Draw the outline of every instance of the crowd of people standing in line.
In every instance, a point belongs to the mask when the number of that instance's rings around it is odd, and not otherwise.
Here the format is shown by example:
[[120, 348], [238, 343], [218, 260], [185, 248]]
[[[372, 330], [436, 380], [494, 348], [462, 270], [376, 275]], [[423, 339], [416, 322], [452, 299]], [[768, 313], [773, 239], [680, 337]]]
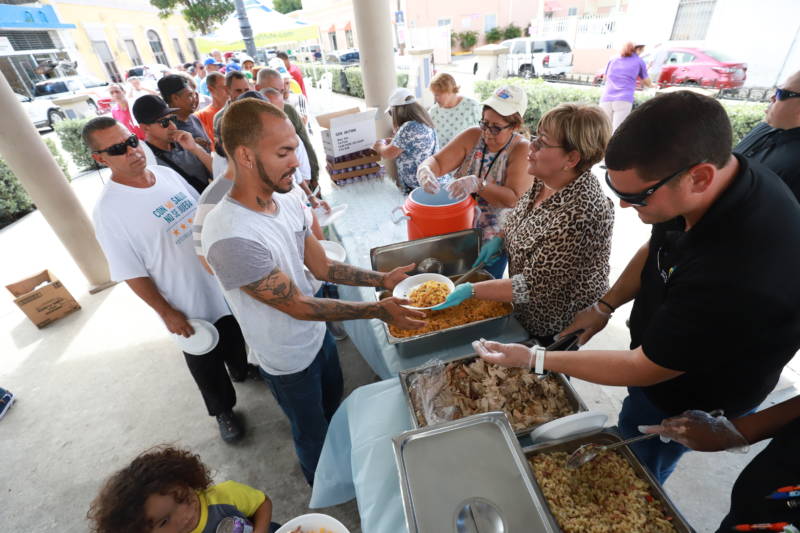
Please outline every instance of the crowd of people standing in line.
[[[618, 421], [623, 438], [656, 431], [674, 439], [668, 443], [651, 439], [632, 448], [662, 484], [688, 449], [719, 450], [777, 437], [744, 472], [734, 488], [731, 510], [722, 525], [797, 519], [790, 511], [765, 508], [762, 492], [774, 483], [797, 484], [800, 465], [791, 445], [797, 438], [800, 403], [796, 398], [763, 413], [753, 413], [777, 382], [780, 372], [800, 347], [800, 288], [790, 282], [800, 263], [800, 207], [797, 203], [800, 131], [800, 76], [797, 72], [776, 89], [764, 121], [732, 149], [731, 124], [719, 101], [687, 91], [657, 96], [629, 113], [614, 103], [628, 99], [619, 86], [607, 88], [601, 106], [562, 104], [544, 114], [531, 137], [522, 122], [528, 102], [524, 91], [512, 85], [500, 87], [480, 105], [460, 95], [453, 79], [442, 73], [431, 84], [437, 104], [427, 112], [406, 89], [397, 89], [388, 103], [395, 134], [374, 147], [385, 158], [398, 160], [399, 183], [406, 191], [418, 187], [435, 194], [443, 186], [453, 198], [474, 196], [481, 211], [476, 224], [485, 234], [481, 254], [496, 280], [459, 286], [441, 307], [456, 305], [470, 297], [513, 302], [521, 323], [540, 345], [577, 331], [582, 345], [604, 328], [618, 307], [632, 301], [630, 349], [550, 352], [538, 346], [477, 342], [474, 349], [490, 363], [559, 372], [595, 383], [629, 387]], [[95, 159], [113, 171], [94, 213], [97, 236], [108, 258], [113, 279], [124, 282], [162, 317], [169, 332], [189, 336], [194, 332], [187, 318], [203, 318], [220, 330], [219, 347], [201, 358], [185, 353], [186, 363], [225, 441], [239, 440], [245, 430], [233, 411], [237, 399], [232, 383], [254, 375], [265, 381], [289, 420], [302, 473], [311, 485], [328, 424], [342, 397], [342, 375], [335, 343], [324, 322], [374, 317], [404, 328], [418, 327], [425, 316], [390, 297], [377, 303], [354, 303], [320, 297], [319, 282], [389, 288], [406, 278], [414, 264], [382, 274], [327, 259], [310, 205], [319, 170], [305, 121], [286, 98], [292, 69], [232, 69], [222, 77], [221, 62], [209, 57], [202, 81], [180, 73], [159, 79], [158, 94], [140, 94], [133, 103], [121, 86], [114, 96], [116, 115], [90, 120], [83, 133]], [[89, 512], [97, 531], [119, 531], [120, 517], [145, 532], [170, 515], [195, 527], [214, 505], [229, 503], [265, 531], [270, 530], [272, 503], [264, 494], [244, 486], [213, 487], [199, 459], [184, 451], [167, 448], [147, 452], [108, 482]], [[612, 286], [608, 282], [613, 209], [591, 168], [605, 159], [605, 182], [622, 206], [633, 208], [653, 232]], [[635, 47], [606, 70], [610, 86], [641, 71]], [[156, 465], [133, 494], [124, 472], [147, 472]], [[210, 104], [196, 115], [201, 87], [208, 89]], [[755, 464], [782, 466], [767, 474]], [[704, 414], [722, 408], [726, 418]], [[172, 475], [158, 467], [175, 463]]]

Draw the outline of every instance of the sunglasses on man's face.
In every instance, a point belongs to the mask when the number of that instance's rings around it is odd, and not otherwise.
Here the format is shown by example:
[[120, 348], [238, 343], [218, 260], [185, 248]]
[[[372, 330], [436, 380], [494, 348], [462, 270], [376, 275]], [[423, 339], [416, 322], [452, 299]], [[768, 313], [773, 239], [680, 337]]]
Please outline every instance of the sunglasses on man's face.
[[787, 99], [800, 97], [800, 92], [796, 92], [787, 90], [786, 89], [776, 88], [773, 96], [774, 96], [775, 100], [780, 101], [787, 100]]
[[177, 117], [175, 116], [171, 116], [169, 117], [163, 118], [156, 121], [155, 123], [166, 129], [167, 128], [169, 127], [170, 123], [174, 123], [177, 128]]
[[694, 167], [705, 162], [705, 160], [684, 168], [670, 175], [643, 191], [636, 193], [626, 193], [618, 191], [611, 183], [610, 176], [607, 169], [605, 175], [605, 181], [612, 192], [621, 200], [633, 206], [643, 207], [647, 206], [647, 198], [668, 182], [681, 175], [686, 173]]
[[118, 156], [123, 155], [127, 153], [129, 147], [136, 148], [139, 144], [139, 138], [135, 135], [131, 135], [126, 141], [112, 145], [104, 149], [98, 150], [93, 151], [93, 153], [102, 153], [104, 152], [111, 156]]
[[504, 130], [512, 127], [512, 125], [499, 126], [493, 125], [488, 122], [482, 119], [479, 123], [480, 128], [489, 132], [493, 135], [497, 135]]

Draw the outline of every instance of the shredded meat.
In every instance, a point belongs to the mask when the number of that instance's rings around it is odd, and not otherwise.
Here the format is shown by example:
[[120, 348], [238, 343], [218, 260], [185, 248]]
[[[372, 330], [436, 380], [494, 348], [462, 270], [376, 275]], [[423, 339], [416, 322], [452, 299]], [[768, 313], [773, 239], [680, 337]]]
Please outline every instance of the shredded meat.
[[501, 410], [505, 411], [515, 431], [528, 428], [574, 413], [564, 389], [553, 375], [539, 380], [526, 369], [506, 368], [487, 363], [479, 358], [472, 360], [459, 361], [427, 368], [411, 377], [409, 385], [411, 398], [417, 420], [421, 427], [448, 420], [453, 420], [479, 413]]

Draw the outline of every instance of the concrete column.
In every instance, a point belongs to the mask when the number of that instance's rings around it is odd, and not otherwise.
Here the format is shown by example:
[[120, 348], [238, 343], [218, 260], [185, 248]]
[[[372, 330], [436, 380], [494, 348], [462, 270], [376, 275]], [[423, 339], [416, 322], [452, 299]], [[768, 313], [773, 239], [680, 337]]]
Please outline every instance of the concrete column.
[[393, 32], [389, 2], [385, 0], [353, 0], [353, 6], [359, 43], [360, 59], [366, 103], [367, 107], [376, 107], [379, 111], [376, 115], [376, 123], [378, 138], [391, 135], [391, 123], [384, 111], [387, 105], [389, 96], [396, 87], [396, 74], [393, 50]]
[[0, 76], [0, 131], [4, 132], [0, 137], [0, 154], [19, 180], [51, 227], [72, 256], [91, 286], [93, 293], [110, 285], [110, 276], [106, 259], [96, 239], [93, 226], [67, 180], [56, 163], [4, 76]]

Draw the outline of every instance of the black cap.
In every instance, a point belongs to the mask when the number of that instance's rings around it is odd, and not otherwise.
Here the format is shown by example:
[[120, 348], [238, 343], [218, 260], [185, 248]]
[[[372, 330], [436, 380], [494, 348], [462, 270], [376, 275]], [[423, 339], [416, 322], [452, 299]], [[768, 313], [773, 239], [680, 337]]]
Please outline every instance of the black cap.
[[161, 97], [154, 95], [147, 94], [136, 99], [132, 107], [132, 111], [135, 119], [141, 124], [151, 124], [155, 122], [159, 119], [178, 110], [178, 108], [170, 108]]
[[171, 74], [165, 76], [158, 80], [158, 88], [164, 100], [168, 100], [171, 95], [175, 94], [188, 87], [188, 80], [180, 75]]
[[263, 94], [257, 91], [251, 90], [238, 96], [235, 100], [242, 100], [248, 98], [254, 98], [267, 101], [267, 98]]

